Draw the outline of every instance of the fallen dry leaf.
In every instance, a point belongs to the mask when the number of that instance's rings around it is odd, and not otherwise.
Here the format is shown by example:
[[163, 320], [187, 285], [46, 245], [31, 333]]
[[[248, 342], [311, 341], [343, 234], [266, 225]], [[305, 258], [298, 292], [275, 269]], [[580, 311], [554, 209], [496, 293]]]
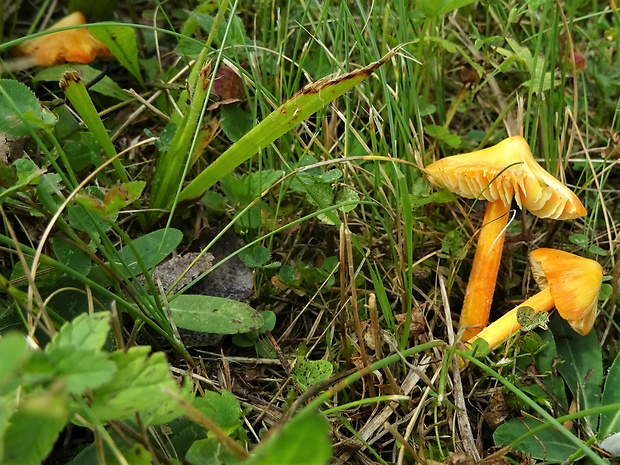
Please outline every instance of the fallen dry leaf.
[[[92, 62], [97, 56], [113, 58], [108, 48], [85, 28], [81, 28], [52, 33], [28, 40], [12, 49], [12, 56], [30, 60], [26, 65], [47, 67], [65, 63], [75, 63], [86, 64]], [[62, 19], [50, 27], [48, 31], [61, 28], [87, 24], [86, 18], [81, 12], [77, 11]]]

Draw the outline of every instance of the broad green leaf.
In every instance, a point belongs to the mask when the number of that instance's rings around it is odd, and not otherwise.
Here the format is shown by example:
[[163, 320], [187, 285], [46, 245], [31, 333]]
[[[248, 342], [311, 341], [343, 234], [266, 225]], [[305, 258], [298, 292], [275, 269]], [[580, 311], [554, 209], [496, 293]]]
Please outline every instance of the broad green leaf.
[[551, 391], [562, 408], [568, 411], [568, 402], [566, 396], [564, 381], [560, 376], [555, 374], [555, 364], [558, 358], [557, 350], [554, 338], [551, 331], [540, 331], [540, 336], [543, 342], [542, 350], [538, 350], [533, 357], [537, 369], [540, 374], [545, 377], [543, 382], [550, 392]]
[[30, 350], [26, 342], [24, 335], [16, 332], [11, 332], [3, 335], [0, 339], [0, 354], [10, 354], [10, 356], [0, 357], [0, 395], [3, 395], [11, 391], [20, 384], [20, 379], [18, 372], [30, 355]]
[[144, 346], [138, 346], [125, 351], [121, 350], [113, 352], [109, 357], [117, 364], [117, 371], [112, 379], [107, 383], [92, 391], [92, 402], [89, 408], [94, 415], [101, 421], [113, 419], [125, 419], [132, 418], [136, 412], [141, 412], [146, 418], [151, 412], [161, 410], [163, 405], [170, 410], [169, 420], [182, 414], [182, 410], [177, 404], [165, 391], [180, 392], [170, 373], [164, 353], [160, 352], [155, 353], [148, 357], [151, 348]]
[[[183, 238], [183, 233], [177, 229], [169, 228], [154, 231], [134, 240], [133, 246], [148, 270], [159, 263], [179, 245]], [[118, 251], [117, 251], [114, 270], [121, 279], [125, 279], [131, 276], [132, 274], [137, 275], [142, 273], [133, 250], [130, 246], [126, 246]], [[108, 281], [104, 272], [98, 266], [90, 273], [89, 278], [95, 280], [103, 285], [108, 285]]]
[[341, 178], [342, 178], [343, 174], [341, 170], [337, 169], [332, 169], [320, 174], [322, 175], [318, 176], [322, 181], [329, 184], [333, 184], [334, 183]]
[[185, 457], [186, 461], [193, 465], [241, 465], [246, 463], [227, 449], [215, 438], [207, 438], [195, 441], [189, 449]]
[[306, 198], [310, 204], [322, 208], [331, 204], [334, 198], [334, 194], [333, 189], [329, 184], [323, 183], [315, 183], [311, 186], [307, 186], [307, 194]]
[[140, 71], [137, 44], [135, 31], [130, 26], [108, 26], [94, 25], [88, 28], [90, 32], [107, 46], [112, 54], [119, 62], [124, 67], [141, 83], [143, 82]]
[[[43, 170], [39, 169], [30, 159], [25, 158], [21, 158], [14, 161], [13, 166], [15, 171], [8, 174], [14, 182], [15, 184], [5, 189], [0, 192], [0, 202], [14, 193], [20, 191], [26, 187], [39, 184]], [[17, 179], [12, 175], [14, 174]]]
[[184, 200], [199, 197], [212, 186], [242, 163], [247, 160], [320, 109], [361, 82], [392, 56], [391, 52], [380, 60], [354, 72], [335, 78], [328, 77], [307, 86], [288, 100], [268, 116], [221, 155], [192, 181], [181, 193], [180, 200]]
[[101, 203], [97, 198], [89, 194], [81, 193], [76, 198], [76, 199], [67, 206], [68, 215], [68, 219], [71, 226], [76, 229], [93, 234], [100, 234], [104, 233], [110, 229], [116, 217], [107, 218], [101, 213], [102, 208]]
[[222, 119], [220, 123], [221, 128], [224, 133], [232, 142], [236, 142], [252, 129], [253, 123], [252, 117], [248, 112], [244, 111], [239, 104], [231, 104], [229, 105], [222, 105], [221, 108]]
[[587, 235], [583, 234], [573, 234], [569, 236], [569, 240], [570, 242], [583, 248], [587, 248], [589, 244], [589, 239]]
[[249, 332], [260, 328], [263, 324], [263, 319], [259, 312], [248, 305], [234, 300], [224, 298], [201, 295], [180, 295], [170, 302], [170, 308], [176, 325], [180, 328], [196, 331], [219, 334], [233, 334]]
[[191, 404], [204, 415], [215, 422], [219, 428], [229, 435], [242, 425], [241, 414], [241, 407], [235, 396], [229, 392], [224, 390], [221, 394], [213, 391], [204, 391], [204, 397], [196, 397]]
[[114, 215], [124, 208], [132, 203], [139, 198], [143, 190], [146, 185], [146, 181], [130, 181], [130, 182], [115, 186], [107, 190], [103, 201], [105, 213], [108, 215]]
[[534, 418], [514, 418], [497, 428], [493, 435], [494, 442], [496, 446], [507, 446], [511, 445], [513, 449], [527, 454], [531, 454], [533, 458], [546, 461], [544, 463], [558, 463], [565, 462], [576, 450], [575, 445], [568, 443], [566, 436], [561, 433], [557, 430], [551, 427], [545, 429], [519, 443], [515, 444], [514, 441], [519, 438], [530, 430], [544, 423]]
[[[557, 369], [561, 374], [574, 397], [578, 402], [579, 411], [600, 406], [602, 394], [603, 378], [602, 355], [598, 339], [595, 333], [591, 332], [586, 336], [581, 336], [571, 329], [569, 325], [556, 314], [549, 322], [549, 328], [554, 333], [558, 354], [561, 360], [557, 365]], [[592, 436], [598, 429], [598, 415], [589, 415], [584, 417], [586, 431]]]
[[[81, 78], [87, 83], [100, 77], [101, 71], [87, 65], [73, 64], [64, 64], [47, 68], [43, 68], [37, 72], [33, 78], [33, 82], [59, 82], [62, 78], [64, 73], [69, 69], [77, 71]], [[107, 75], [90, 87], [91, 90], [105, 96], [111, 97], [121, 101], [127, 101], [131, 99], [129, 95], [123, 91], [121, 87]]]
[[37, 196], [39, 201], [50, 214], [54, 214], [62, 203], [63, 202], [62, 193], [62, 184], [61, 186], [62, 179], [60, 175], [56, 173], [46, 173], [41, 178], [40, 182], [37, 187]]
[[329, 438], [329, 427], [326, 420], [321, 416], [315, 413], [309, 413], [295, 417], [280, 429], [271, 435], [257, 447], [243, 465], [324, 465], [328, 463], [332, 454], [331, 442]]
[[87, 314], [83, 314], [77, 317], [71, 323], [65, 323], [58, 333], [55, 335], [50, 344], [46, 347], [45, 352], [52, 357], [56, 350], [66, 348], [96, 351], [101, 350], [110, 330], [110, 316], [109, 312], [100, 312], [92, 315]]
[[301, 356], [297, 358], [294, 368], [291, 373], [291, 377], [304, 386], [310, 386], [327, 379], [333, 374], [333, 366], [328, 360], [320, 360], [312, 361], [307, 359], [306, 357]]
[[356, 190], [347, 186], [343, 186], [338, 192], [335, 199], [334, 204], [346, 204], [339, 208], [342, 212], [346, 213], [351, 211], [357, 207], [357, 203], [350, 203], [353, 202], [360, 202], [360, 196]]
[[155, 231], [133, 240], [133, 249], [127, 246], [120, 250], [117, 255], [118, 262], [137, 272], [139, 268], [134, 251], [141, 257], [146, 267], [151, 268], [159, 263], [179, 245], [183, 238], [183, 234], [180, 230], [169, 228]]
[[270, 250], [263, 246], [258, 245], [252, 248], [246, 249], [239, 253], [239, 257], [248, 267], [253, 268], [257, 268], [266, 265], [269, 260], [271, 256]]
[[0, 131], [5, 133], [12, 137], [18, 138], [30, 135], [30, 130], [38, 130], [42, 129], [47, 131], [51, 130], [56, 120], [55, 115], [41, 105], [33, 92], [23, 84], [17, 81], [10, 79], [0, 79]]
[[[605, 381], [605, 387], [603, 392], [602, 403], [603, 406], [615, 403], [620, 403], [620, 354], [615, 359], [610, 368]], [[612, 434], [620, 432], [620, 410], [611, 412], [605, 412], [601, 414], [600, 425], [598, 436], [599, 440], [603, 440]]]
[[80, 274], [85, 276], [90, 272], [92, 263], [89, 256], [75, 245], [71, 243], [65, 238], [62, 236], [58, 235], [51, 238], [50, 241], [55, 255], [59, 262], [69, 267]]
[[4, 435], [4, 458], [0, 457], [0, 462], [4, 465], [37, 465], [43, 463], [46, 458], [52, 450], [54, 444], [69, 418], [69, 410], [66, 399], [63, 394], [50, 389], [39, 393], [29, 395], [22, 400], [17, 411], [11, 418], [11, 422]]

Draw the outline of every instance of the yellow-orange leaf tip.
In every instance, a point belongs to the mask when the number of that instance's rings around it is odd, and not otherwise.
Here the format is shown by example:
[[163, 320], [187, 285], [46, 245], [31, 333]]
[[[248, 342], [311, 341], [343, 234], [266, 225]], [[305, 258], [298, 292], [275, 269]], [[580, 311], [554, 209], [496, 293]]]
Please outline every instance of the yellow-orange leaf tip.
[[519, 207], [526, 209], [538, 217], [562, 220], [577, 218], [586, 215], [586, 210], [575, 194], [541, 167], [535, 160], [525, 139], [519, 135], [504, 140], [496, 145], [479, 151], [448, 157], [429, 165], [426, 169], [435, 184], [444, 186], [451, 191], [467, 198], [481, 198], [492, 202], [501, 201], [508, 207], [514, 197]]
[[603, 270], [600, 264], [595, 261], [558, 250], [545, 248], [535, 249], [530, 254], [530, 260], [533, 276], [541, 289], [549, 288], [557, 311], [571, 326], [575, 331], [582, 335], [588, 334], [592, 328], [597, 314], [597, 299], [602, 284]]
[[[66, 63], [73, 63], [86, 64], [92, 62], [97, 56], [113, 58], [108, 48], [85, 28], [80, 28], [52, 33], [28, 40], [17, 46], [12, 50], [12, 54], [17, 57], [31, 59], [33, 65], [45, 67]], [[84, 16], [81, 12], [77, 11], [62, 19], [50, 27], [47, 31], [72, 26], [83, 25], [87, 23]]]

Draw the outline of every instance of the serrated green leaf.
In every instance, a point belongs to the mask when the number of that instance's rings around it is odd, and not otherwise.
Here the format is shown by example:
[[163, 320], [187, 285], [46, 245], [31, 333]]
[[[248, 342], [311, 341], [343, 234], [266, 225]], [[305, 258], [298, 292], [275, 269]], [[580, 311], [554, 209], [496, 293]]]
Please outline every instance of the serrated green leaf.
[[233, 334], [249, 332], [260, 328], [264, 323], [261, 314], [248, 305], [234, 300], [218, 297], [199, 295], [180, 295], [170, 302], [170, 309], [176, 324], [179, 328], [202, 332], [221, 334]]
[[180, 391], [170, 373], [164, 353], [158, 352], [149, 357], [150, 347], [138, 346], [125, 351], [116, 351], [109, 355], [111, 359], [117, 366], [117, 371], [111, 381], [92, 391], [92, 402], [89, 408], [91, 412], [101, 421], [132, 418], [136, 412], [146, 412], [158, 410], [164, 405], [170, 408], [172, 417], [182, 415], [182, 410], [172, 398], [167, 394], [165, 390]]
[[109, 312], [99, 312], [91, 315], [87, 314], [83, 314], [75, 318], [72, 322], [64, 324], [60, 330], [46, 347], [45, 351], [48, 355], [53, 356], [55, 350], [67, 348], [97, 351], [101, 350], [110, 330], [110, 316]]
[[56, 119], [55, 115], [41, 105], [33, 92], [25, 85], [17, 81], [9, 79], [0, 79], [0, 131], [17, 138], [30, 135], [30, 130], [38, 130], [42, 129], [48, 131], [52, 129]]
[[66, 391], [75, 395], [80, 395], [88, 389], [93, 389], [97, 388], [111, 380], [117, 370], [116, 365], [108, 359], [108, 354], [104, 352], [96, 352], [92, 350], [84, 349], [77, 349], [74, 347], [64, 347], [61, 349], [57, 349], [50, 353], [50, 363], [53, 367], [55, 371], [55, 377], [62, 379], [64, 381]]
[[11, 422], [4, 435], [4, 458], [0, 457], [2, 465], [34, 465], [42, 463], [52, 450], [54, 444], [69, 418], [69, 410], [67, 400], [63, 394], [50, 390], [28, 395], [20, 402], [18, 410], [11, 418]]
[[135, 31], [130, 26], [108, 26], [94, 25], [88, 28], [90, 32], [107, 46], [112, 54], [119, 62], [124, 67], [141, 83], [143, 83], [139, 65], [138, 51]]

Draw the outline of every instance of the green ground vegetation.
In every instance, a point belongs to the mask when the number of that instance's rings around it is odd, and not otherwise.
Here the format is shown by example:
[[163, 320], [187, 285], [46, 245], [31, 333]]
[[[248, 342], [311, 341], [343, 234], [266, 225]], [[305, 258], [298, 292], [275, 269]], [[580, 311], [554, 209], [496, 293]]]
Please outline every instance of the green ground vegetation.
[[[619, 260], [620, 14], [614, 1], [285, 1], [98, 1], [96, 12], [91, 2], [6, 2], [1, 6], [0, 165], [0, 462], [7, 464], [323, 464], [550, 463], [609, 463], [620, 455], [620, 329], [617, 316]], [[440, 158], [479, 149], [521, 133], [541, 165], [572, 188], [589, 211], [586, 217], [570, 221], [541, 220], [516, 210], [508, 228], [491, 317], [495, 319], [538, 291], [528, 265], [528, 252], [539, 247], [557, 248], [598, 261], [606, 270], [593, 331], [580, 337], [555, 315], [538, 320], [491, 353], [471, 355], [460, 342], [457, 324], [482, 214], [481, 204], [430, 185], [423, 168]], [[91, 18], [90, 32], [107, 46], [115, 59], [17, 70], [11, 49], [74, 9]]]

